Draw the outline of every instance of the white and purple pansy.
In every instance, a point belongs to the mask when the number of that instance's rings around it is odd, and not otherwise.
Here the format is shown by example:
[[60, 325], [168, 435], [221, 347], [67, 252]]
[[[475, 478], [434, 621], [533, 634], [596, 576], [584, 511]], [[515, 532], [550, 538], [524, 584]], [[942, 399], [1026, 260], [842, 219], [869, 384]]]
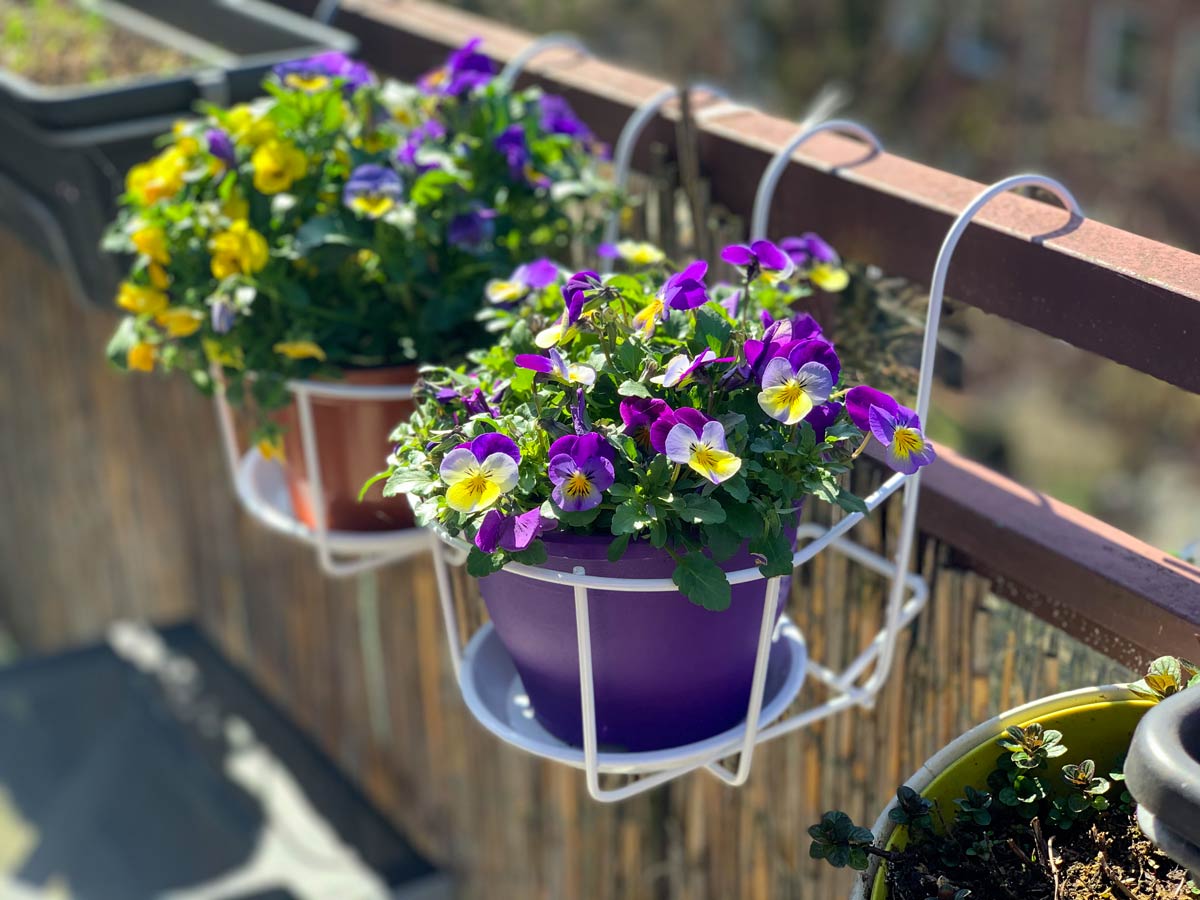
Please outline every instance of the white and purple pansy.
[[832, 390], [834, 382], [831, 372], [825, 365], [814, 361], [806, 362], [797, 367], [786, 357], [777, 357], [769, 361], [763, 371], [758, 399], [759, 405], [767, 415], [787, 425], [796, 425], [818, 406], [826, 402]]
[[687, 466], [714, 484], [719, 484], [733, 477], [740, 469], [743, 460], [728, 451], [724, 426], [718, 421], [707, 421], [699, 432], [691, 425], [681, 421], [672, 427], [665, 440], [665, 454], [673, 462]]
[[669, 359], [663, 372], [649, 380], [664, 387], [680, 387], [687, 383], [700, 369], [718, 363], [733, 362], [733, 357], [717, 358], [715, 352], [710, 349], [706, 349], [693, 359], [685, 354], [678, 354]]
[[596, 370], [586, 365], [569, 363], [557, 348], [551, 347], [548, 351], [548, 357], [534, 354], [518, 354], [513, 358], [517, 367], [531, 370], [540, 374], [546, 374], [566, 384], [577, 384], [587, 386], [594, 384], [596, 377]]
[[901, 405], [888, 394], [867, 386], [858, 386], [848, 392], [845, 399], [846, 409], [851, 419], [857, 427], [875, 437], [884, 447], [888, 466], [908, 476], [936, 460], [935, 450], [924, 434], [919, 418], [914, 410]]
[[485, 287], [485, 296], [489, 303], [502, 307], [514, 306], [534, 291], [542, 289], [554, 283], [559, 278], [559, 269], [551, 260], [543, 258], [518, 266], [507, 279], [491, 279]]
[[393, 170], [387, 167], [375, 164], [363, 164], [354, 169], [346, 183], [343, 190], [343, 203], [357, 214], [373, 219], [378, 219], [391, 210], [401, 198], [404, 185], [399, 175]]
[[810, 281], [819, 288], [828, 292], [840, 292], [849, 285], [849, 275], [842, 266], [840, 258], [835, 249], [819, 235], [808, 231], [798, 237], [791, 237], [781, 240], [779, 246], [790, 256], [797, 267], [804, 271]]
[[520, 453], [515, 441], [501, 433], [486, 433], [456, 447], [443, 458], [439, 471], [442, 480], [447, 486], [446, 501], [451, 508], [461, 513], [472, 514], [488, 509], [502, 496], [518, 485]]
[[564, 301], [564, 310], [556, 322], [538, 333], [535, 337], [535, 344], [542, 349], [548, 349], [569, 339], [574, 333], [573, 325], [580, 319], [589, 293], [603, 287], [603, 282], [595, 271], [582, 271], [571, 276], [561, 290]]
[[603, 500], [602, 493], [613, 485], [615, 478], [614, 462], [615, 450], [600, 434], [593, 432], [582, 435], [571, 435], [560, 438], [551, 445], [549, 452], [549, 477], [554, 486], [551, 497], [556, 506], [566, 512], [575, 512], [593, 509]]

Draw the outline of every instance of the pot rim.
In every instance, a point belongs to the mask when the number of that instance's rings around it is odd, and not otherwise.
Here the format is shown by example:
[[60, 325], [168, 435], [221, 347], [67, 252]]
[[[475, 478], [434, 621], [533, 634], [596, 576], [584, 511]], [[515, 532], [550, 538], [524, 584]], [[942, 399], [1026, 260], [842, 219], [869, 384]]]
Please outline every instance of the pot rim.
[[[903, 785], [923, 794], [935, 780], [960, 760], [979, 747], [992, 742], [1010, 725], [1023, 723], [1066, 710], [1100, 704], [1146, 701], [1131, 690], [1126, 683], [1086, 687], [1043, 697], [1010, 709], [995, 716], [961, 734], [930, 757]], [[881, 875], [879, 858], [871, 855], [869, 868], [856, 879], [850, 900], [869, 900], [874, 897]], [[889, 812], [898, 805], [894, 795], [881, 812], [872, 827], [876, 846], [886, 848], [898, 826], [889, 819]]]

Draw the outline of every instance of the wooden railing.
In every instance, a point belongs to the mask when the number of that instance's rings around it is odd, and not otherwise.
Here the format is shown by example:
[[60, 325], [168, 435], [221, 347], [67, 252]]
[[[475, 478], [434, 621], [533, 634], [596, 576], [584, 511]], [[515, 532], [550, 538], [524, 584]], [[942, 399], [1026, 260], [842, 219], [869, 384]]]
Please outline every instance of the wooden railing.
[[[1043, 493], [1029, 489], [943, 448], [940, 463], [924, 475], [920, 525], [923, 531], [955, 547], [1005, 595], [1134, 668], [1160, 652], [1196, 656], [1200, 617], [1200, 570]], [[1200, 256], [1090, 220], [1071, 221], [1060, 207], [1008, 194], [993, 201], [964, 236], [951, 267], [947, 290], [956, 300], [1000, 316], [1195, 393], [1200, 393]], [[802, 147], [778, 184], [770, 233], [791, 233], [814, 225], [849, 258], [868, 261], [890, 273], [924, 283], [952, 218], [983, 188], [978, 183], [830, 134], [820, 134]], [[364, 58], [385, 72], [411, 80], [435, 65], [469, 36], [480, 35], [489, 54], [506, 61], [529, 44], [533, 36], [473, 15], [421, 0], [346, 0], [337, 23], [361, 39]], [[759, 177], [771, 157], [796, 133], [796, 124], [745, 107], [711, 117], [696, 115], [698, 165], [711, 187], [713, 200], [748, 220]], [[563, 94], [603, 140], [613, 141], [635, 108], [667, 87], [664, 82], [567, 49], [549, 49], [528, 64], [524, 78]], [[634, 164], [649, 165], [652, 144], [675, 147], [678, 106], [669, 106], [652, 122], [634, 154]], [[692, 107], [702, 114], [707, 99], [701, 92]], [[290, 0], [299, 9], [312, 4]]]

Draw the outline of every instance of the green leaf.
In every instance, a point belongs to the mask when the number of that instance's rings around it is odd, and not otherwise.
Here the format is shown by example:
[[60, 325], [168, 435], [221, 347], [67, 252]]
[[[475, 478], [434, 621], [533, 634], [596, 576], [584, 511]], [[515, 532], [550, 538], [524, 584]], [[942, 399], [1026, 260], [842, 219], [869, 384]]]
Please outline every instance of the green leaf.
[[370, 477], [361, 488], [357, 498], [360, 503], [372, 487], [379, 482], [389, 479], [391, 474], [391, 470], [384, 470]]
[[793, 570], [793, 552], [789, 536], [781, 529], [773, 534], [761, 536], [751, 541], [750, 546], [751, 552], [764, 558], [764, 562], [758, 566], [763, 575], [768, 577], [790, 575]]
[[726, 511], [715, 498], [694, 494], [683, 495], [682, 502], [673, 505], [676, 510], [685, 521], [704, 524], [719, 524], [726, 521]]
[[652, 396], [647, 386], [640, 381], [626, 380], [619, 385], [618, 390], [618, 395], [629, 397], [638, 397], [649, 398]]
[[631, 534], [643, 528], [647, 524], [646, 516], [639, 502], [635, 499], [631, 499], [622, 503], [614, 513], [611, 529], [614, 535]]
[[351, 240], [342, 229], [340, 221], [335, 216], [320, 216], [309, 220], [297, 229], [295, 237], [295, 245], [298, 252], [302, 255], [306, 255], [318, 247], [325, 244], [352, 244]]
[[743, 503], [725, 505], [726, 523], [738, 536], [744, 539], [756, 538], [761, 535], [764, 529], [764, 522], [762, 516], [753, 504]]
[[750, 497], [750, 489], [744, 477], [740, 473], [722, 484], [724, 490], [740, 503], [746, 502]]
[[388, 497], [415, 492], [427, 486], [430, 482], [428, 475], [424, 470], [407, 466], [403, 466], [398, 468], [388, 476], [383, 492], [383, 496]]
[[477, 578], [485, 577], [498, 571], [503, 566], [496, 563], [493, 557], [484, 553], [476, 547], [472, 546], [468, 555], [466, 566], [468, 574]]
[[708, 549], [713, 558], [718, 562], [723, 562], [733, 557], [743, 544], [743, 538], [726, 526], [719, 527], [705, 527], [704, 533]]
[[837, 505], [847, 512], [855, 512], [868, 513], [869, 510], [864, 500], [848, 490], [842, 489], [838, 493], [836, 499]]
[[607, 557], [610, 562], [615, 563], [621, 559], [626, 551], [632, 535], [629, 533], [624, 533], [615, 538], [610, 544], [607, 551]]
[[720, 567], [712, 560], [699, 553], [690, 553], [680, 559], [675, 569], [672, 579], [689, 601], [713, 611], [727, 610], [731, 602], [731, 587]]
[[522, 551], [515, 551], [510, 554], [512, 560], [525, 565], [536, 566], [540, 565], [546, 562], [548, 558], [548, 553], [543, 541], [538, 540]]
[[435, 169], [425, 173], [416, 179], [412, 186], [411, 193], [412, 201], [419, 206], [430, 206], [440, 201], [445, 194], [447, 188], [460, 182], [462, 178], [442, 169]]

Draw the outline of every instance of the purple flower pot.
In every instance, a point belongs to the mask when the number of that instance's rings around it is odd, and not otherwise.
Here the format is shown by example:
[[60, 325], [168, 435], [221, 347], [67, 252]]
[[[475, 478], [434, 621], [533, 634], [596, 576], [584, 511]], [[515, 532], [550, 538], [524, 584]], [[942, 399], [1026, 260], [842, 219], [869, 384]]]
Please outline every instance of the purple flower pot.
[[[599, 745], [609, 750], [648, 751], [683, 745], [719, 734], [744, 720], [749, 699], [767, 583], [765, 579], [733, 586], [731, 607], [719, 613], [703, 609], [676, 592], [588, 591]], [[583, 742], [573, 588], [534, 580], [503, 571], [479, 580], [480, 590], [499, 638], [512, 658], [539, 722], [554, 736], [578, 748]], [[544, 537], [549, 556], [544, 568], [569, 572], [582, 565], [590, 575], [636, 579], [670, 578], [675, 566], [669, 555], [645, 542], [632, 543], [619, 563], [609, 563], [605, 554], [612, 538], [552, 533]], [[721, 566], [729, 573], [755, 565], [745, 549]], [[784, 606], [791, 581], [783, 578], [777, 618]]]

